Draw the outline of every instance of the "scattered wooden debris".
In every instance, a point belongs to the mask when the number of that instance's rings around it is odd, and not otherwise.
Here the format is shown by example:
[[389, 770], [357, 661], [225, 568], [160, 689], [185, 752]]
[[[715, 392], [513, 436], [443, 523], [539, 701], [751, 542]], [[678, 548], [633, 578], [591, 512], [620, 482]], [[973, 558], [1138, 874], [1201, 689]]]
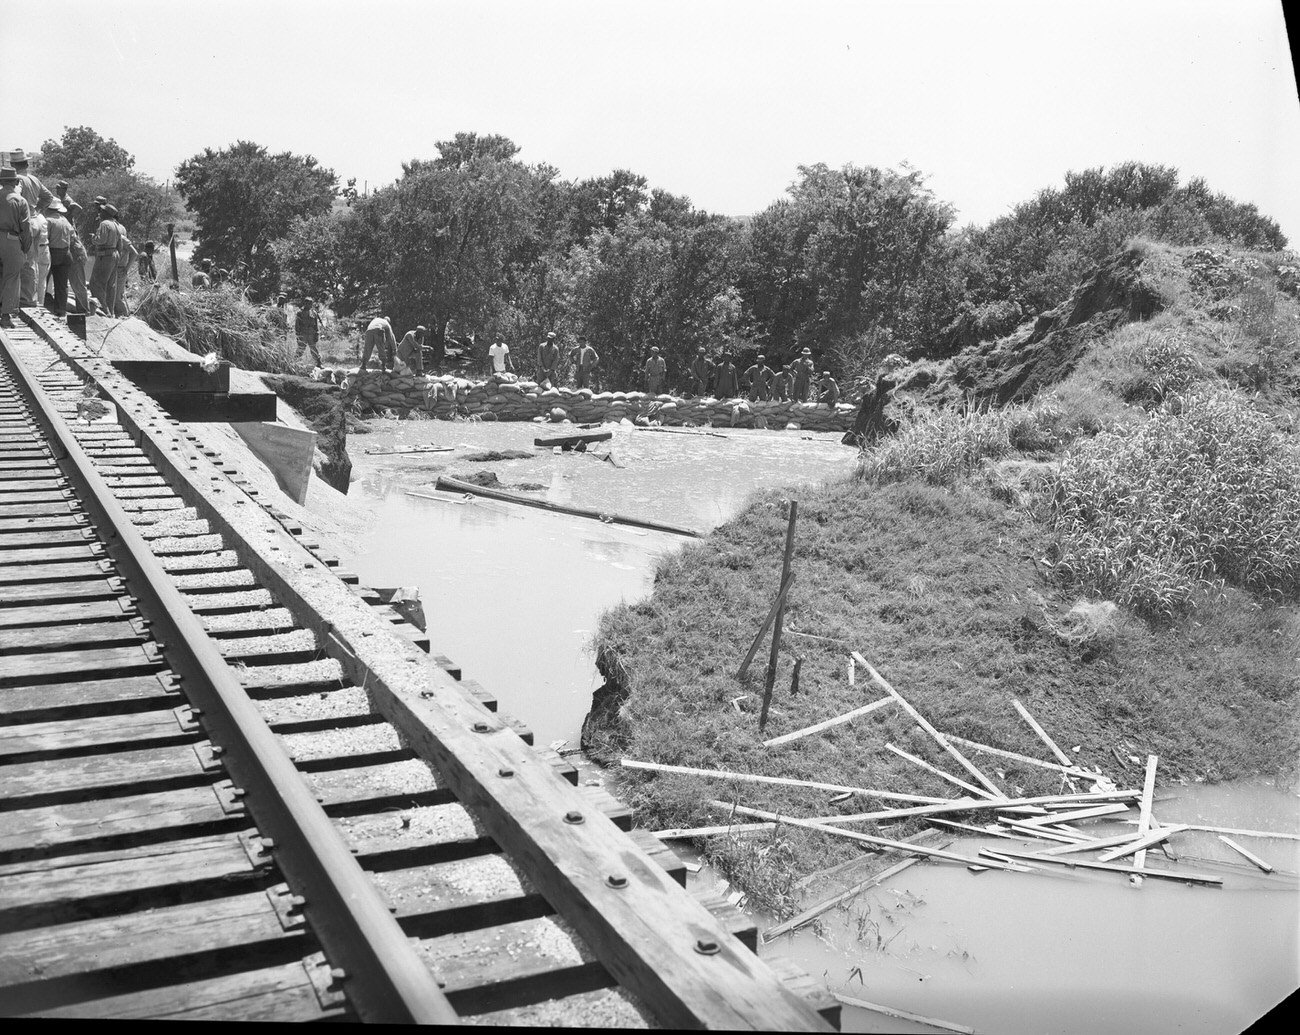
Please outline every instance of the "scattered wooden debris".
[[760, 823], [719, 825], [691, 828], [673, 828], [653, 832], [655, 836], [661, 840], [685, 840], [702, 837], [732, 834], [752, 834], [775, 829], [777, 824], [773, 822], [764, 822]]
[[1089, 772], [1077, 766], [1065, 766], [976, 742], [953, 734], [947, 734], [947, 740], [977, 752], [993, 755], [1055, 771], [1077, 778], [1093, 780], [1098, 779], [1098, 774]]
[[738, 680], [743, 679], [763, 639], [783, 607], [786, 597], [796, 578], [797, 573], [791, 572], [784, 581], [764, 620], [754, 638], [736, 674]]
[[929, 804], [942, 803], [945, 799], [794, 779], [672, 765], [626, 759], [621, 759], [620, 763], [623, 767], [744, 782], [803, 787], [840, 793], [848, 793], [861, 796]]
[[1072, 868], [1090, 869], [1134, 875], [1141, 875], [1181, 882], [1219, 886], [1223, 884], [1222, 878], [1203, 874], [1148, 869], [1140, 871], [1135, 868], [1106, 863], [1066, 858], [1059, 856], [1005, 851], [999, 854], [1028, 862], [1045, 862], [1062, 864]]
[[[907, 752], [890, 743], [885, 744], [886, 749], [928, 771], [974, 795], [986, 798], [993, 798], [992, 794], [983, 789], [970, 784], [922, 759]], [[893, 700], [889, 698], [885, 700]]]
[[[1151, 809], [1158, 758], [1154, 755], [1148, 755], [1138, 823], [1138, 835], [1144, 835], [1151, 829]], [[1145, 848], [1141, 848], [1134, 857], [1134, 868], [1139, 871], [1144, 868], [1146, 852]], [[1141, 886], [1141, 877], [1137, 876], [1133, 882], [1135, 886]]]
[[855, 661], [864, 667], [874, 681], [889, 693], [919, 726], [933, 737], [939, 745], [953, 757], [988, 790], [998, 797], [1006, 797], [1004, 792], [967, 759], [936, 729], [891, 686], [856, 650], [852, 655]]
[[[1177, 825], [1163, 826], [1157, 830], [1150, 831], [1138, 839], [1108, 850], [1098, 857], [1098, 862], [1109, 862], [1132, 853], [1141, 853], [1178, 832], [1187, 828]], [[1142, 869], [1135, 857], [1135, 869]]]
[[1273, 872], [1274, 867], [1249, 851], [1226, 836], [1219, 835], [1218, 839], [1230, 848], [1237, 852], [1264, 872], [1269, 873]]
[[870, 713], [885, 705], [894, 703], [893, 698], [886, 697], [854, 710], [836, 717], [808, 727], [764, 741], [763, 746], [770, 747], [779, 745], [817, 733]]

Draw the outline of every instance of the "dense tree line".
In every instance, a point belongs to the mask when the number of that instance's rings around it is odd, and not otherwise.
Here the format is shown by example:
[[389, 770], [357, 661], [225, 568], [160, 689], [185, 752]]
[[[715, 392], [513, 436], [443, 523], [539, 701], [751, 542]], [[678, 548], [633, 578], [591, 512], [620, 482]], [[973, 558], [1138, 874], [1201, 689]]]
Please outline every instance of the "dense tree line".
[[[954, 208], [933, 196], [919, 170], [803, 165], [786, 195], [747, 219], [711, 215], [624, 168], [590, 180], [564, 181], [550, 165], [521, 162], [517, 145], [503, 136], [460, 133], [436, 144], [436, 157], [405, 162], [400, 179], [363, 197], [308, 155], [274, 154], [250, 141], [200, 153], [180, 164], [175, 182], [196, 220], [197, 256], [231, 271], [257, 301], [272, 299], [277, 291], [324, 300], [342, 317], [387, 313], [400, 331], [424, 323], [436, 341], [469, 336], [527, 347], [554, 329], [568, 342], [583, 334], [596, 344], [609, 382], [630, 382], [654, 345], [668, 360], [670, 383], [682, 375], [695, 350], [738, 352], [744, 364], [758, 351], [779, 362], [807, 347], [840, 378], [868, 374], [886, 354], [940, 355], [1013, 329], [1020, 321], [1060, 303], [1096, 263], [1137, 235], [1180, 244], [1224, 243], [1279, 250], [1287, 243], [1275, 221], [1193, 179], [1182, 186], [1173, 167], [1135, 162], [1074, 172], [985, 226], [954, 227]], [[41, 169], [79, 176], [88, 191], [98, 175], [138, 178], [126, 151], [81, 126], [44, 147]]]

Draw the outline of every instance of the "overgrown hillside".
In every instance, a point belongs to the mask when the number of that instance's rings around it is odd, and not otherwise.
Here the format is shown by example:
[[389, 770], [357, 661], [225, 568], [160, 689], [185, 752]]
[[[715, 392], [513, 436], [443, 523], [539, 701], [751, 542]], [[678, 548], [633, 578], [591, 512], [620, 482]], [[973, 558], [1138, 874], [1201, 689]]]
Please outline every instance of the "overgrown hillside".
[[[1137, 243], [1110, 258], [1060, 306], [999, 339], [968, 347], [947, 361], [917, 363], [897, 373], [900, 432], [864, 451], [858, 476], [800, 495], [794, 571], [774, 712], [763, 735], [756, 728], [763, 664], [741, 686], [734, 673], [777, 588], [789, 504], [777, 494], [762, 496], [709, 539], [663, 562], [651, 599], [608, 612], [597, 635], [598, 661], [608, 681], [586, 730], [588, 744], [603, 755], [775, 775], [901, 792], [947, 796], [953, 788], [885, 749], [888, 742], [941, 765], [934, 743], [893, 707], [786, 745], [764, 749], [760, 741], [849, 711], [881, 695], [871, 684], [846, 682], [847, 653], [856, 649], [943, 732], [1041, 758], [1042, 746], [1011, 706], [1015, 697], [1081, 762], [1127, 783], [1141, 780], [1139, 759], [1157, 753], [1163, 779], [1216, 780], [1263, 774], [1295, 776], [1300, 736], [1300, 482], [1297, 262], [1292, 255]], [[781, 910], [797, 874], [854, 850], [787, 828], [778, 839], [713, 838], [707, 847], [750, 893]], [[726, 818], [707, 801], [727, 792], [720, 782], [628, 772], [625, 791], [650, 827], [707, 825]], [[861, 800], [837, 806], [816, 792], [746, 786], [744, 802], [806, 816], [861, 809]], [[1007, 790], [1055, 791], [1049, 772], [985, 757]], [[788, 694], [794, 658], [803, 657], [799, 696]]]

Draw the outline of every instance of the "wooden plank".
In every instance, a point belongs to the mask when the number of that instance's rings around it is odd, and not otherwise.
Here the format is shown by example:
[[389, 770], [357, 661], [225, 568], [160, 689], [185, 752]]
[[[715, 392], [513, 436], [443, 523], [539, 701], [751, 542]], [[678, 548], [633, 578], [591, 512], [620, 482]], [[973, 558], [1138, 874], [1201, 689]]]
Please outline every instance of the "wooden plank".
[[154, 400], [175, 419], [185, 422], [216, 422], [223, 423], [275, 421], [277, 397], [274, 393], [173, 392], [160, 390], [152, 393]]
[[798, 508], [798, 501], [792, 499], [789, 504], [789, 517], [780, 584], [781, 596], [772, 626], [772, 634], [768, 665], [765, 673], [764, 690], [758, 726], [761, 733], [765, 728], [778, 665], [784, 619], [786, 598], [789, 591], [788, 580], [791, 573]]
[[[993, 796], [984, 789], [968, 783], [920, 758], [905, 751], [890, 743], [885, 744], [886, 749], [925, 770], [979, 797], [989, 798]], [[893, 700], [892, 697], [885, 700]]]
[[[1149, 831], [1139, 838], [1106, 851], [1098, 857], [1098, 862], [1110, 862], [1129, 854], [1145, 850], [1165, 840], [1186, 828], [1176, 824], [1161, 827], [1157, 830]], [[1135, 858], [1135, 869], [1142, 869]]]
[[[1137, 831], [1140, 836], [1149, 831], [1152, 825], [1152, 802], [1154, 791], [1155, 778], [1158, 759], [1155, 755], [1149, 754], [1147, 758], [1143, 790], [1140, 807]], [[1140, 871], [1145, 865], [1146, 849], [1140, 849], [1134, 859], [1134, 867]], [[1140, 884], [1142, 878], [1138, 877], [1136, 883]]]
[[929, 804], [945, 803], [946, 799], [795, 779], [698, 768], [625, 759], [620, 759], [621, 767], [685, 775], [691, 775], [737, 782], [799, 787], [891, 800], [914, 802]]
[[31, 756], [82, 753], [91, 748], [110, 749], [116, 746], [134, 744], [141, 746], [186, 743], [199, 739], [197, 729], [185, 730], [172, 709], [159, 711], [141, 712], [104, 716], [91, 723], [81, 716], [74, 719], [27, 723], [22, 725], [0, 725], [0, 763], [10, 763]]
[[305, 500], [316, 444], [316, 432], [274, 423], [235, 423], [231, 425], [253, 452], [272, 472], [280, 489], [301, 506]]
[[35, 476], [25, 479], [8, 479], [0, 480], [0, 501], [8, 502], [10, 493], [27, 492], [43, 492], [60, 491], [68, 486], [58, 470], [55, 469], [42, 476]]
[[151, 395], [159, 391], [225, 393], [230, 391], [230, 362], [222, 359], [214, 369], [205, 368], [198, 359], [192, 361], [178, 360], [136, 360], [114, 359], [113, 365], [145, 392]]
[[763, 746], [768, 747], [780, 745], [845, 723], [870, 713], [888, 704], [893, 703], [893, 699], [887, 697], [823, 722], [773, 738], [763, 742]]
[[836, 1031], [840, 1031], [842, 1010], [839, 1002], [827, 989], [823, 981], [815, 978], [794, 960], [788, 957], [770, 957], [765, 960], [773, 972], [791, 992], [800, 997]]
[[1218, 839], [1230, 848], [1245, 858], [1264, 872], [1269, 873], [1273, 872], [1274, 867], [1226, 836], [1219, 835]]
[[[0, 630], [14, 630], [22, 627], [68, 625], [121, 618], [134, 612], [124, 608], [125, 598], [103, 599], [19, 607], [5, 606], [6, 602], [0, 602]], [[4, 643], [0, 645], [0, 651], [10, 642], [6, 632]]]
[[862, 813], [850, 814], [835, 817], [836, 823], [876, 822], [913, 816], [925, 816], [968, 811], [1005, 810], [1027, 805], [1035, 805], [1058, 800], [1085, 801], [1121, 800], [1136, 798], [1138, 793], [1134, 791], [1085, 793], [1057, 796], [1043, 796], [1013, 799], [954, 799], [932, 804]]
[[913, 1013], [837, 993], [833, 993], [839, 1002], [872, 1012], [922, 1025], [926, 1025], [962, 1035], [974, 1035], [974, 1028]]
[[266, 867], [255, 867], [237, 836], [226, 834], [89, 854], [85, 857], [59, 857], [29, 860], [0, 868], [0, 928], [44, 926], [101, 915], [174, 904], [180, 896], [192, 899], [221, 888], [232, 891], [239, 882], [249, 882], [263, 874]]
[[10, 517], [0, 518], [0, 536], [45, 530], [89, 528], [89, 524], [84, 516], [72, 513], [70, 509], [66, 509], [61, 513], [32, 516]]
[[1005, 793], [968, 760], [936, 729], [891, 686], [858, 652], [854, 651], [852, 655], [855, 661], [866, 669], [874, 681], [889, 693], [923, 730], [930, 734], [933, 739], [988, 790], [998, 797], [1005, 798]]
[[753, 834], [776, 829], [777, 824], [773, 822], [762, 822], [764, 823], [727, 824], [690, 828], [672, 828], [655, 831], [654, 836], [662, 840], [684, 840], [712, 836], [738, 834]]
[[1056, 814], [1051, 814], [1022, 821], [1023, 826], [1042, 826], [1050, 824], [1066, 823], [1112, 815], [1129, 811], [1129, 806], [1122, 803], [1108, 803], [1084, 809], [1080, 809]]
[[0, 549], [0, 569], [7, 566], [30, 566], [74, 562], [84, 560], [96, 560], [103, 555], [103, 547], [96, 543], [83, 542], [56, 544], [45, 547], [39, 547]]
[[68, 544], [85, 544], [90, 537], [86, 529], [69, 522], [69, 527], [62, 529], [42, 529], [34, 531], [14, 532], [0, 536], [0, 553], [19, 548], [30, 548]]
[[990, 754], [1083, 779], [1097, 779], [1098, 774], [1089, 772], [1078, 766], [1065, 766], [1037, 759], [1014, 752], [979, 743], [953, 734], [946, 734], [947, 738], [952, 742], [977, 752]]
[[1135, 868], [1085, 860], [1079, 860], [1043, 854], [1020, 853], [1007, 850], [1000, 853], [1005, 856], [1030, 862], [1041, 863], [1045, 862], [1058, 863], [1069, 867], [1127, 874], [1131, 876], [1147, 876], [1181, 882], [1221, 886], [1223, 882], [1222, 878], [1197, 873], [1146, 869], [1141, 871]]
[[64, 852], [75, 846], [84, 851], [94, 844], [117, 844], [154, 836], [163, 830], [171, 836], [180, 836], [186, 832], [239, 827], [245, 824], [242, 811], [228, 812], [211, 785], [199, 785], [174, 790], [96, 800], [73, 802], [5, 812], [0, 827], [0, 857], [17, 860], [48, 853], [51, 849]]
[[85, 622], [72, 625], [49, 625], [27, 628], [8, 628], [0, 645], [0, 657], [13, 654], [32, 654], [58, 651], [76, 647], [86, 650], [97, 650], [143, 643], [146, 639], [128, 619], [119, 617], [116, 621]]
[[65, 801], [81, 800], [108, 792], [141, 793], [188, 785], [220, 778], [204, 771], [193, 746], [174, 746], [44, 762], [17, 763], [0, 768], [0, 808], [6, 811]]
[[[238, 950], [255, 961], [269, 943], [283, 952], [296, 946], [301, 955], [309, 951], [303, 931], [286, 932], [266, 892], [253, 892], [104, 918], [76, 921], [55, 927], [0, 934], [0, 987], [27, 986], [21, 999], [8, 992], [5, 1000], [16, 1013], [62, 1006], [68, 1002], [68, 983], [60, 983], [54, 1002], [44, 1002], [39, 989], [29, 987], [36, 982], [166, 963], [173, 978], [182, 978], [187, 970], [175, 957]], [[93, 996], [96, 988], [89, 984], [76, 986], [80, 997]]]
[[148, 674], [163, 669], [163, 663], [155, 653], [150, 653], [138, 645], [97, 649], [7, 656], [0, 670], [0, 687], [35, 685], [50, 682], [63, 682], [81, 675], [95, 674], [103, 678]]
[[6, 610], [12, 610], [15, 614], [27, 607], [80, 601], [124, 599], [125, 592], [120, 582], [111, 579], [100, 570], [95, 570], [93, 574], [88, 574], [80, 581], [58, 581], [47, 584], [22, 584], [20, 588], [12, 588], [2, 604]]
[[89, 1000], [70, 1005], [55, 1006], [27, 1015], [45, 1018], [65, 1018], [124, 1019], [269, 1023], [292, 1024], [341, 1019], [350, 1015], [341, 997], [326, 1008], [317, 992], [310, 971], [299, 961], [239, 973]]
[[[106, 561], [81, 561], [77, 562], [8, 566], [0, 565], [0, 586], [9, 587], [17, 587], [32, 584], [40, 585], [57, 581], [83, 581], [105, 576]], [[4, 591], [16, 595], [19, 591], [15, 588]], [[23, 589], [21, 594], [26, 595], [28, 590]]]

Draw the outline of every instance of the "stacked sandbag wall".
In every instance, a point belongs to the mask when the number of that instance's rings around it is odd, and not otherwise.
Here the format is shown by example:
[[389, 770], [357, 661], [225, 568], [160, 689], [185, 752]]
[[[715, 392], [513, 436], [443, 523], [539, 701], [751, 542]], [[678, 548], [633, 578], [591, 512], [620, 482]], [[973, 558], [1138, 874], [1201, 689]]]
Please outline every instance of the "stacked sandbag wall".
[[698, 426], [783, 428], [792, 423], [803, 429], [841, 432], [850, 429], [856, 406], [842, 403], [833, 409], [824, 404], [734, 399], [686, 399], [664, 394], [652, 396], [642, 392], [593, 392], [587, 389], [543, 388], [534, 382], [491, 379], [477, 383], [455, 378], [369, 373], [351, 376], [347, 395], [374, 409], [421, 410], [446, 419], [460, 412], [490, 420], [527, 421], [539, 418], [550, 419], [557, 408], [573, 423], [616, 422], [625, 418], [633, 420], [642, 415], [665, 426], [689, 424]]

